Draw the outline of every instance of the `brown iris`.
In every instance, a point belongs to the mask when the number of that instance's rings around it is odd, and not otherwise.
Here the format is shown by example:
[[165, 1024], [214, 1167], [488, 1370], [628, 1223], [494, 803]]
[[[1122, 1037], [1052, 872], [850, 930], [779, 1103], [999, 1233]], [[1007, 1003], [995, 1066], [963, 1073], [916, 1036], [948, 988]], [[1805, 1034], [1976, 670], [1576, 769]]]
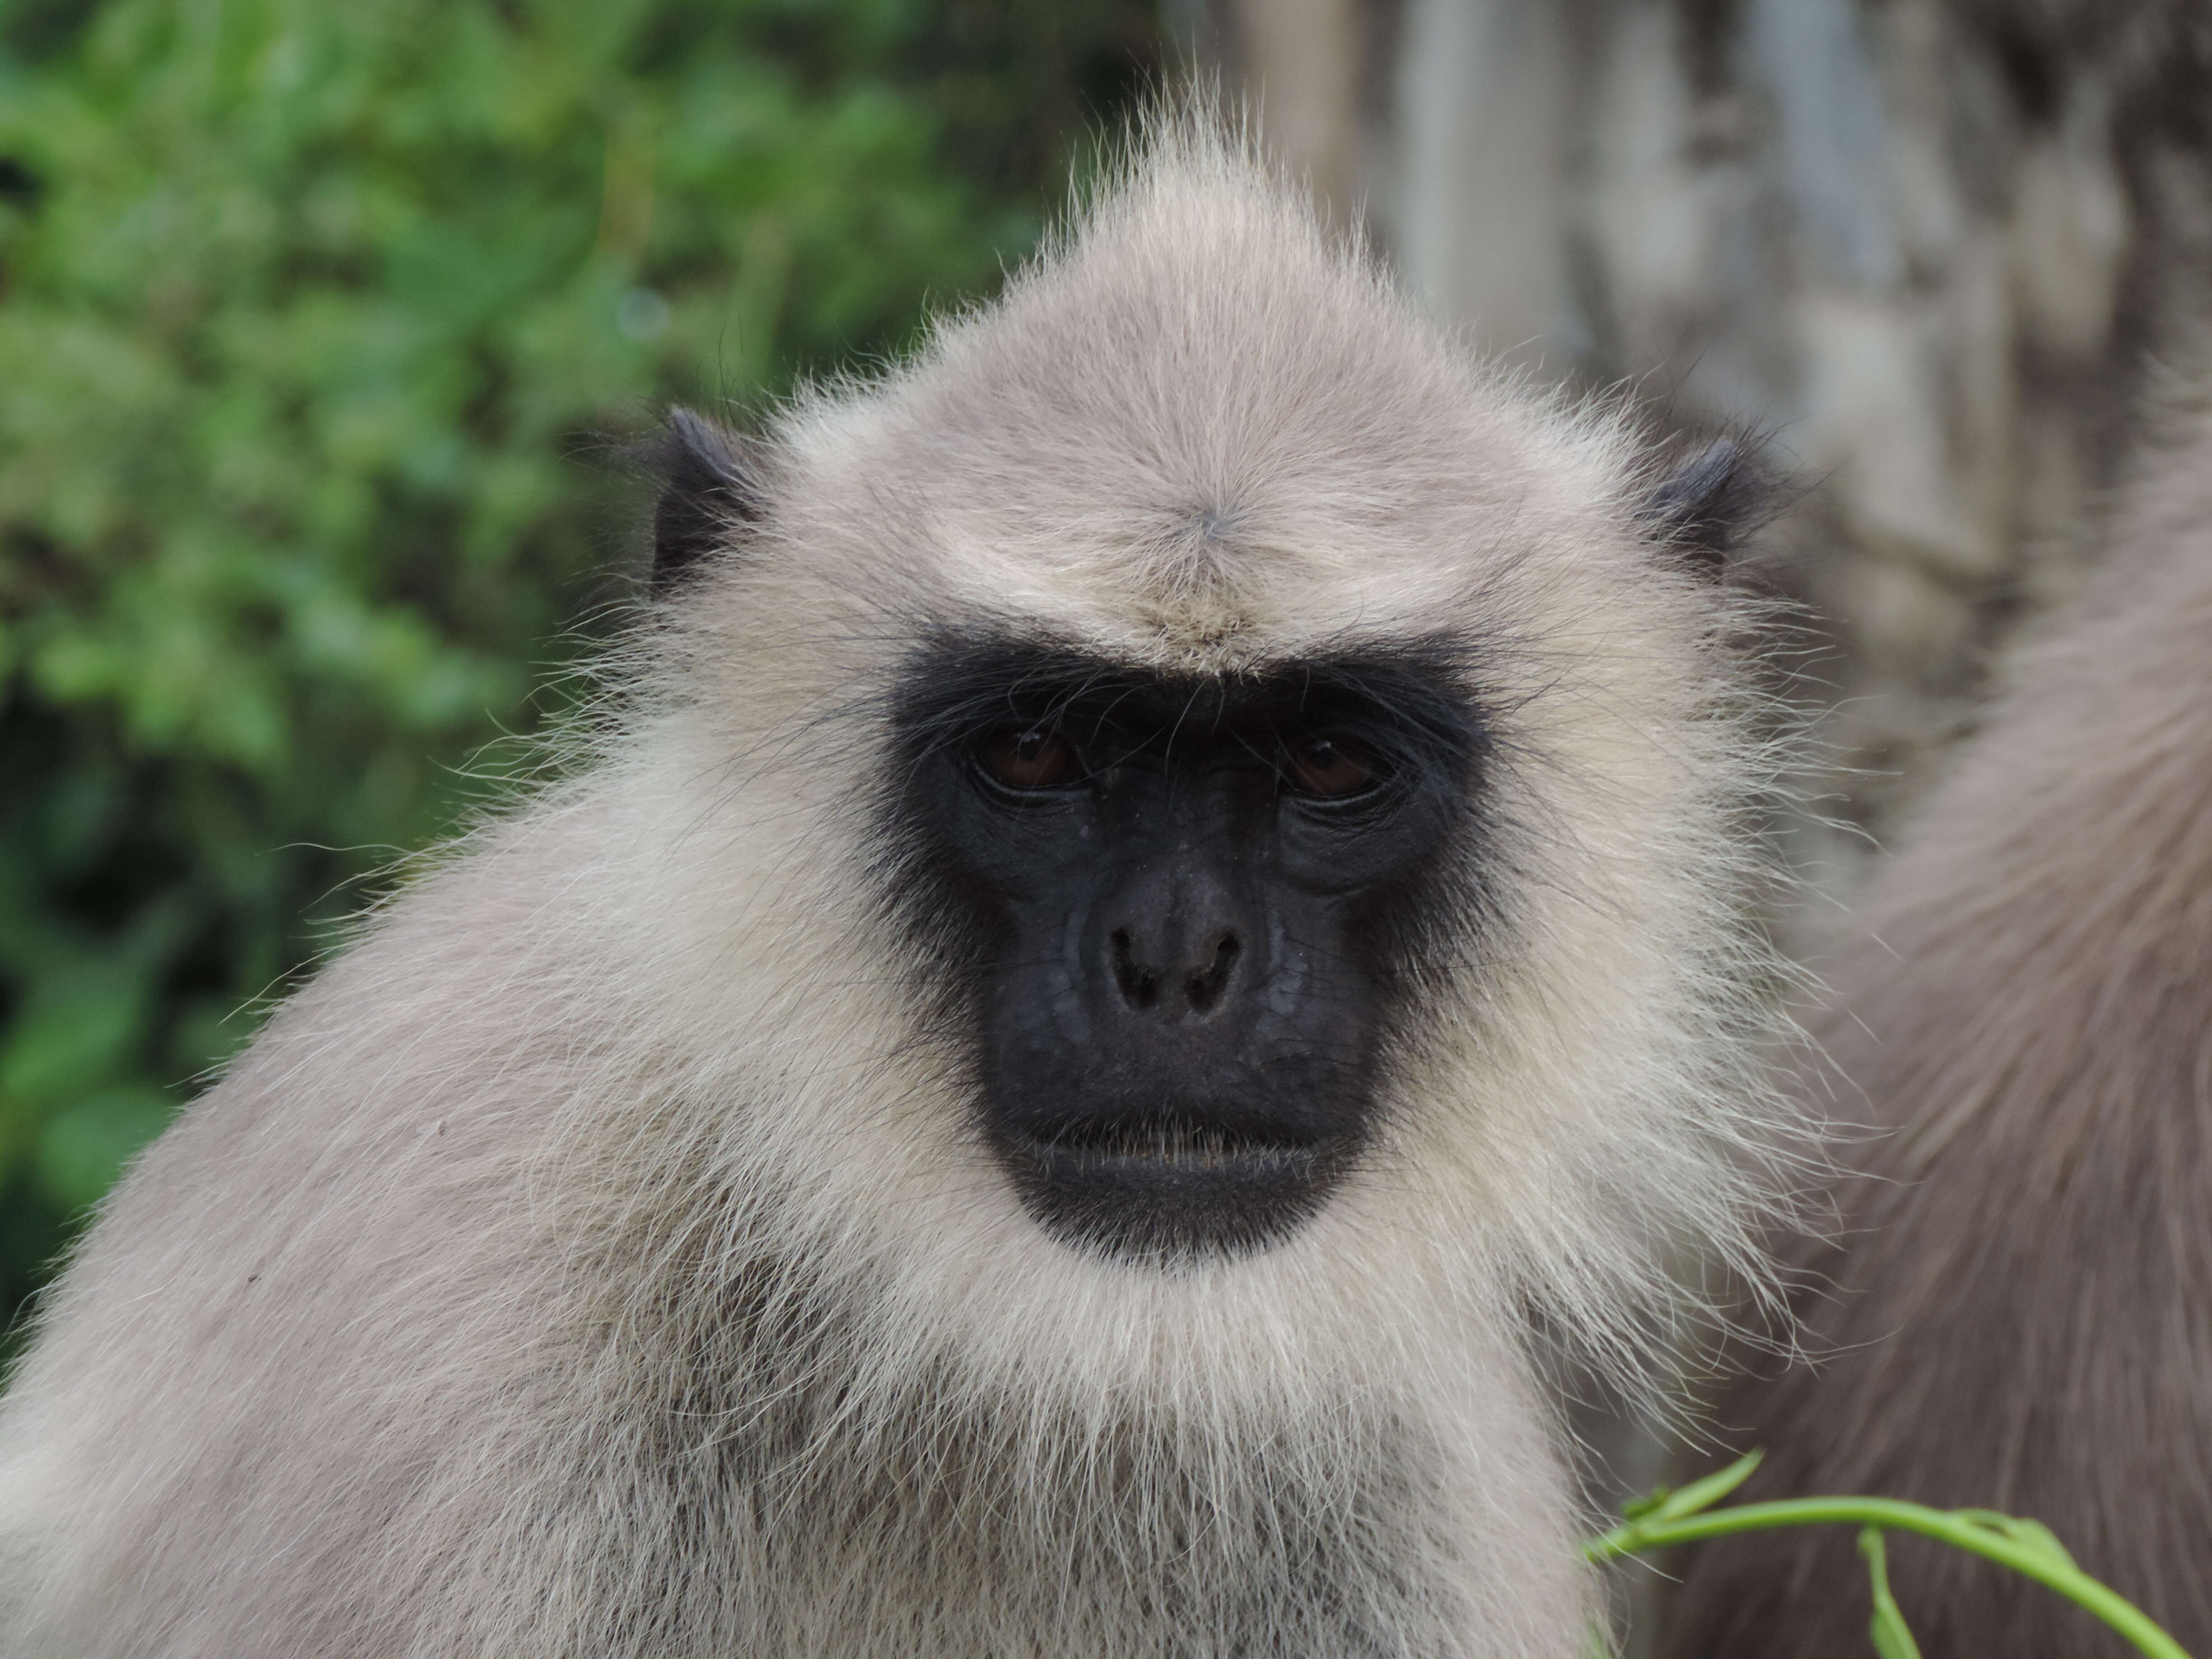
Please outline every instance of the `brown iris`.
[[1310, 738], [1292, 745], [1286, 758], [1290, 781], [1302, 793], [1319, 798], [1341, 798], [1361, 793], [1375, 781], [1376, 763], [1362, 750], [1340, 739]]
[[1073, 747], [1065, 739], [1042, 729], [1010, 728], [990, 738], [984, 750], [985, 764], [1000, 783], [1014, 789], [1036, 789], [1051, 787], [1068, 781], [1076, 772], [1076, 758]]

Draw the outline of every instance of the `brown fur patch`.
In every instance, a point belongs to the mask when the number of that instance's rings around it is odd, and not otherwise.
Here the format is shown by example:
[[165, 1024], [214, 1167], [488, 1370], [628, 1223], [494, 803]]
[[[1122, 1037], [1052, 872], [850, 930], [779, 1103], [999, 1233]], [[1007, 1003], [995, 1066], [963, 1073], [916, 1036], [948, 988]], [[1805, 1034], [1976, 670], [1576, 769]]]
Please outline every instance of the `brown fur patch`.
[[[2212, 1651], [2212, 424], [2199, 410], [2182, 440], [2147, 469], [2118, 519], [2108, 568], [2070, 616], [2014, 665], [2013, 683], [1875, 882], [1859, 934], [1832, 968], [1835, 1001], [1817, 1030], [1843, 1083], [1844, 1116], [1862, 1092], [1879, 1130], [1840, 1191], [1838, 1243], [1800, 1249], [1806, 1344], [1819, 1363], [1746, 1381], [1723, 1397], [1716, 1415], [1731, 1440], [1770, 1452], [1743, 1499], [1855, 1492], [2025, 1514], [2049, 1525], [2084, 1567], [2141, 1604], [2193, 1652]], [[1867, 1583], [1847, 1528], [1725, 1540], [1691, 1559], [1668, 1650], [1687, 1659], [1856, 1659], [1866, 1652]], [[2042, 1587], [1923, 1540], [1890, 1545], [1892, 1584], [1925, 1653], [2039, 1659], [2119, 1650], [2118, 1639]]]

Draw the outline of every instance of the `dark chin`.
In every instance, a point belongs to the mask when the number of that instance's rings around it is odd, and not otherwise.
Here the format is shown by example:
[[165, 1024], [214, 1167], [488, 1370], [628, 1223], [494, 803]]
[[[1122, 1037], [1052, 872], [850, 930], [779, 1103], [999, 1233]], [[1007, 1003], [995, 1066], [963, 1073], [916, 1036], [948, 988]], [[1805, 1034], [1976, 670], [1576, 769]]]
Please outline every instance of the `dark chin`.
[[1247, 1256], [1286, 1241], [1325, 1206], [1348, 1164], [1352, 1149], [1340, 1137], [1312, 1141], [1255, 1140], [1185, 1130], [1170, 1126], [1075, 1131], [1047, 1140], [1023, 1137], [999, 1148], [1027, 1209], [1046, 1231], [1069, 1246], [1126, 1261], [1170, 1265]]

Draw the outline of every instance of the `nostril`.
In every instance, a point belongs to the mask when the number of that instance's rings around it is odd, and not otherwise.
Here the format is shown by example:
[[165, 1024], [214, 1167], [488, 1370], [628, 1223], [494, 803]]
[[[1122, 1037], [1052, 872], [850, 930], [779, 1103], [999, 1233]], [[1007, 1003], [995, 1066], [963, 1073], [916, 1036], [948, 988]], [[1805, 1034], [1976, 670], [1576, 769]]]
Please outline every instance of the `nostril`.
[[1186, 993], [1194, 1012], [1207, 1013], [1219, 1000], [1226, 987], [1242, 948], [1235, 933], [1224, 932], [1217, 940], [1212, 957], [1206, 968], [1186, 981]]
[[1156, 1006], [1159, 993], [1159, 976], [1152, 970], [1135, 963], [1132, 938], [1127, 929], [1116, 929], [1110, 937], [1111, 959], [1116, 982], [1125, 1000], [1133, 1008], [1146, 1010]]

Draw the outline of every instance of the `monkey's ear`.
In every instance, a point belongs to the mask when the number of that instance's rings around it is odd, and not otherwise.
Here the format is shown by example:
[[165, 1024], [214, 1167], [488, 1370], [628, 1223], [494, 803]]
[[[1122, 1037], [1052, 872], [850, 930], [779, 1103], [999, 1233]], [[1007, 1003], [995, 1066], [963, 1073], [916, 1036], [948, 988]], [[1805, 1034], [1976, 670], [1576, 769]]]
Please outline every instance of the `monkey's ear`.
[[762, 515], [760, 455], [749, 441], [684, 408], [671, 409], [662, 434], [649, 453], [653, 469], [662, 483], [654, 515], [651, 591], [662, 597], [710, 554], [727, 548], [738, 529], [758, 522]]
[[1716, 439], [1668, 465], [1644, 498], [1640, 516], [1659, 538], [1692, 563], [1715, 570], [1783, 508], [1784, 493], [1777, 478], [1758, 462], [1754, 444], [1740, 435], [1728, 434]]

